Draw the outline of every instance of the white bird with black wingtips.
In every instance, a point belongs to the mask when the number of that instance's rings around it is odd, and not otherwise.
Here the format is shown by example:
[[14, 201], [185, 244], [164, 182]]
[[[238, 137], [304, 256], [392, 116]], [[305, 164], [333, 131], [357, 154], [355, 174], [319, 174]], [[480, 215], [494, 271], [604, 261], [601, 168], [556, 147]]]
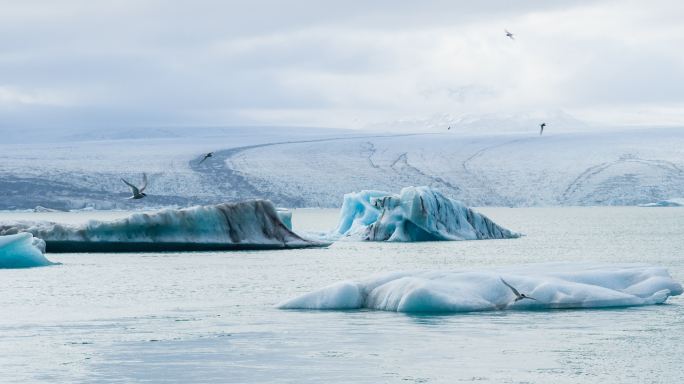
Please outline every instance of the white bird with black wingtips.
[[521, 293], [515, 288], [504, 280], [504, 279], [500, 277], [501, 282], [504, 284], [514, 293], [516, 297], [514, 301], [514, 303], [519, 301], [521, 300], [528, 299], [532, 300], [537, 301], [536, 299], [529, 296], [523, 293]]
[[143, 183], [141, 187], [139, 188], [125, 180], [126, 179], [121, 178], [122, 181], [131, 188], [133, 195], [128, 199], [141, 199], [147, 196], [144, 192], [147, 186], [148, 182], [146, 173], [143, 173]]

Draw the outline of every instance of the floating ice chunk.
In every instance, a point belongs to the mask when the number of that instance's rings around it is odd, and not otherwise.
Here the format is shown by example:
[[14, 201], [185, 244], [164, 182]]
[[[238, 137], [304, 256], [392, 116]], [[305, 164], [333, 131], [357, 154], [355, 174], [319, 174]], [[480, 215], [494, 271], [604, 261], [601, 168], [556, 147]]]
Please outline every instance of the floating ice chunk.
[[292, 230], [292, 213], [290, 210], [283, 208], [277, 208], [277, 212], [278, 216], [283, 223], [288, 229]]
[[391, 193], [380, 191], [364, 190], [357, 193], [349, 193], [344, 195], [339, 224], [336, 230], [337, 233], [348, 235], [366, 231], [366, 228], [374, 224], [380, 216], [381, 210], [376, 200], [388, 196], [392, 196]]
[[63, 212], [63, 211], [56, 209], [49, 208], [38, 205], [33, 210], [33, 212]]
[[346, 236], [353, 239], [376, 241], [405, 241], [468, 240], [514, 238], [521, 235], [499, 226], [485, 216], [476, 212], [457, 201], [446, 197], [440, 193], [427, 187], [406, 187], [397, 195], [379, 191], [366, 191], [345, 194], [339, 224], [335, 232], [337, 236]]
[[360, 284], [350, 281], [342, 281], [313, 292], [309, 293], [283, 304], [280, 308], [315, 309], [335, 309], [339, 310], [348, 309], [357, 309], [363, 307], [363, 288]]
[[263, 200], [254, 200], [245, 202], [193, 207], [184, 209], [166, 209], [153, 213], [137, 213], [125, 218], [109, 222], [91, 221], [83, 225], [70, 225], [47, 222], [20, 222], [0, 225], [0, 235], [22, 232], [29, 232], [45, 240], [47, 252], [134, 252], [157, 251], [181, 251], [247, 249], [267, 249], [298, 248], [324, 246], [328, 244], [302, 238], [290, 230], [283, 222], [271, 202]]
[[667, 199], [669, 200], [664, 200], [656, 202], [643, 204], [639, 204], [640, 207], [680, 207], [684, 206], [684, 199]]
[[[664, 303], [668, 297], [682, 294], [682, 286], [672, 279], [665, 268], [640, 264], [547, 263], [481, 270], [394, 272], [376, 275], [357, 281], [343, 281], [281, 303], [278, 307], [282, 309], [341, 309], [366, 308], [379, 310], [403, 312], [460, 312], [515, 309], [585, 308], [632, 306]], [[516, 297], [512, 290], [503, 283], [502, 278], [520, 292], [534, 298], [515, 301]]]
[[54, 264], [43, 255], [45, 249], [45, 244], [41, 239], [35, 238], [29, 233], [21, 233], [13, 235], [0, 236], [0, 269], [17, 268], [23, 268], [43, 266]]

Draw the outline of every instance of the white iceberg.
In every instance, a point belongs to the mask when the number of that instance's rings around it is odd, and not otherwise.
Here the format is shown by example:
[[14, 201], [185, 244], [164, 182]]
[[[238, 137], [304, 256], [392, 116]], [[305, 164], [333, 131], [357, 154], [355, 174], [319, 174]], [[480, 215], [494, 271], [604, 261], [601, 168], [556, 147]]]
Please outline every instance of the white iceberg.
[[639, 204], [640, 207], [680, 207], [684, 206], [684, 199], [678, 198], [680, 199], [673, 199], [663, 200], [656, 202], [643, 204]]
[[35, 238], [29, 233], [20, 233], [20, 234], [0, 236], [0, 269], [19, 268], [27, 268], [32, 267], [45, 266], [53, 264], [43, 254], [45, 250], [45, 243], [42, 239]]
[[[493, 269], [477, 270], [393, 272], [375, 275], [358, 281], [343, 281], [284, 302], [277, 306], [282, 309], [316, 309], [337, 310], [365, 308], [379, 310], [414, 313], [425, 312], [460, 312], [517, 309], [589, 308], [634, 306], [664, 303], [668, 297], [682, 294], [682, 286], [673, 280], [665, 268], [641, 264], [633, 264], [547, 263]], [[515, 301], [516, 296], [504, 281], [522, 293], [533, 298]]]
[[428, 187], [406, 187], [397, 195], [380, 191], [366, 191], [345, 194], [339, 224], [335, 232], [338, 237], [345, 236], [353, 239], [375, 241], [401, 241], [405, 242], [420, 241], [494, 239], [515, 238], [521, 235], [498, 225], [485, 216], [476, 212], [457, 201], [446, 197], [439, 192]]
[[82, 225], [72, 225], [47, 222], [19, 222], [0, 225], [0, 235], [24, 232], [28, 232], [45, 240], [47, 252], [130, 252], [269, 249], [319, 247], [329, 244], [303, 238], [290, 230], [283, 222], [271, 202], [263, 200], [254, 200], [237, 203], [229, 203], [180, 209], [166, 209], [153, 213], [137, 213], [125, 218], [109, 222], [91, 221]]

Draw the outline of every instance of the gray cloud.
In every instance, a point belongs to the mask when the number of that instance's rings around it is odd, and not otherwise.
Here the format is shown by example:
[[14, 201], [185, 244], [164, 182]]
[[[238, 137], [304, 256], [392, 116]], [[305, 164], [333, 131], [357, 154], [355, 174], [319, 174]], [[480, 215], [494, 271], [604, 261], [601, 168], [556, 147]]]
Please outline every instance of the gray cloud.
[[[478, 2], [456, 1], [403, 2], [237, 1], [118, 1], [106, 3], [74, 0], [57, 2], [39, 1], [7, 2], [0, 14], [0, 131], [21, 128], [46, 129], [121, 127], [152, 125], [222, 125], [251, 124], [315, 125], [360, 128], [405, 119], [420, 121], [435, 115], [489, 116], [498, 112], [509, 114], [564, 110], [579, 118], [604, 123], [658, 123], [663, 108], [667, 108], [667, 123], [684, 123], [684, 92], [678, 86], [684, 79], [684, 54], [675, 49], [684, 42], [683, 6], [674, 1], [659, 1], [657, 6], [635, 1], [584, 1], [580, 2], [498, 1]], [[509, 41], [502, 35], [505, 27], [517, 34], [517, 41]]]

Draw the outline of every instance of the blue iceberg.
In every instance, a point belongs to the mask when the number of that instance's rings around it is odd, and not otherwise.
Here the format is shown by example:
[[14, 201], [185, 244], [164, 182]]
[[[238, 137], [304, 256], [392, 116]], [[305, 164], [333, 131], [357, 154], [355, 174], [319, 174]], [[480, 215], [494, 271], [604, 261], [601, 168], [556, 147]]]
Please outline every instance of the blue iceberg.
[[277, 212], [278, 216], [282, 222], [289, 230], [293, 230], [292, 221], [292, 211], [282, 208], [277, 208]]
[[[354, 281], [342, 281], [284, 302], [277, 307], [284, 309], [310, 309], [327, 310], [370, 309], [411, 313], [430, 312], [441, 312], [445, 313], [516, 309], [598, 308], [648, 305], [665, 303], [668, 297], [682, 294], [682, 286], [673, 280], [665, 268], [641, 264], [546, 263], [493, 269], [473, 270], [389, 272]], [[517, 295], [505, 283], [532, 298], [515, 301]]]
[[515, 238], [521, 235], [498, 225], [485, 216], [465, 206], [460, 202], [446, 197], [439, 192], [428, 187], [406, 187], [397, 195], [380, 191], [366, 191], [345, 194], [339, 224], [335, 231], [337, 236], [369, 241], [397, 241], [401, 242], [455, 240], [498, 239]]
[[306, 239], [296, 234], [281, 219], [281, 214], [287, 221], [289, 217], [286, 212], [279, 213], [270, 201], [262, 200], [253, 200], [244, 202], [192, 207], [183, 209], [166, 209], [151, 213], [137, 213], [125, 218], [109, 222], [91, 221], [83, 225], [71, 225], [48, 222], [19, 222], [0, 225], [0, 235], [23, 232], [29, 232], [46, 241], [46, 252], [136, 252], [270, 249], [284, 249], [328, 246], [328, 243]]
[[21, 233], [13, 235], [0, 236], [0, 269], [21, 268], [27, 268], [32, 267], [45, 266], [53, 264], [43, 254], [45, 250], [45, 244], [41, 239], [35, 238], [29, 233]]

